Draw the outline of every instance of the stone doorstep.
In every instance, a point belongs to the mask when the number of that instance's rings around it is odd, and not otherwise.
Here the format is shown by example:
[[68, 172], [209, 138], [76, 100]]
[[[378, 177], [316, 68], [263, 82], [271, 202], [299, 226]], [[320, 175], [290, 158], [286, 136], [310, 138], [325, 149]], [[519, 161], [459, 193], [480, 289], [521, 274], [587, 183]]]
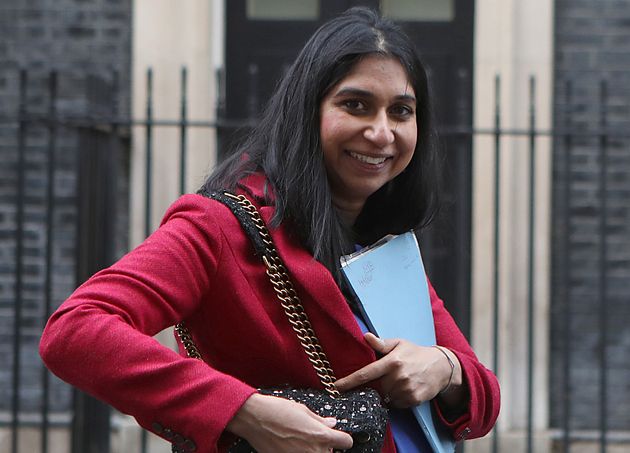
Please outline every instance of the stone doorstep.
[[[39, 428], [31, 427], [23, 427], [18, 429], [18, 452], [37, 452], [41, 451], [40, 447], [41, 443], [41, 432]], [[49, 453], [68, 453], [70, 450], [70, 432], [68, 428], [64, 427], [53, 427], [49, 429], [48, 438], [48, 447]], [[11, 453], [11, 448], [12, 437], [10, 428], [4, 426], [0, 428], [0, 453]]]
[[[110, 453], [127, 453], [140, 452], [141, 438], [141, 429], [132, 417], [114, 413], [112, 417], [111, 444]], [[562, 439], [560, 430], [543, 431], [534, 432], [533, 451], [537, 453], [562, 453]], [[572, 433], [571, 453], [600, 453], [599, 439], [597, 431], [576, 431]], [[63, 426], [56, 425], [49, 429], [49, 453], [68, 453], [70, 449], [70, 430], [67, 425]], [[518, 431], [499, 432], [499, 453], [519, 451], [523, 451], [526, 444], [526, 432]], [[41, 438], [41, 431], [36, 427], [26, 427], [19, 428], [18, 441], [19, 451], [36, 452], [40, 450]], [[607, 453], [627, 453], [630, 449], [630, 431], [611, 431], [608, 436]], [[492, 451], [492, 433], [484, 438], [465, 441], [466, 453], [487, 453]], [[151, 433], [147, 433], [148, 453], [170, 453], [171, 449], [169, 443]], [[11, 433], [9, 427], [4, 426], [0, 428], [0, 453], [10, 453], [11, 447]]]
[[[141, 429], [132, 417], [116, 413], [111, 417], [110, 453], [131, 453], [140, 452], [141, 438]], [[51, 414], [51, 424], [48, 435], [48, 443], [49, 453], [69, 453], [71, 445], [71, 435], [69, 426], [71, 421], [69, 414]], [[41, 431], [39, 427], [39, 414], [21, 414], [20, 419], [23, 424], [18, 430], [18, 452], [39, 452], [41, 443]], [[11, 430], [8, 417], [4, 413], [5, 417], [0, 417], [0, 453], [11, 453]], [[171, 444], [147, 431], [148, 453], [171, 453]]]
[[[110, 453], [118, 453], [141, 452], [141, 434], [142, 430], [132, 417], [117, 413], [111, 417], [112, 428]], [[147, 431], [147, 449], [148, 453], [171, 453], [171, 444], [159, 437]]]
[[[560, 430], [534, 431], [532, 450], [537, 453], [562, 453], [562, 438]], [[571, 437], [571, 453], [600, 453], [599, 437], [597, 431], [573, 431]], [[512, 430], [499, 433], [498, 453], [524, 451], [527, 444], [526, 432], [522, 430]], [[607, 437], [608, 441], [607, 448], [607, 453], [628, 453], [630, 449], [630, 431], [610, 431]], [[476, 439], [465, 442], [465, 453], [487, 453], [492, 451], [492, 433], [480, 439]]]

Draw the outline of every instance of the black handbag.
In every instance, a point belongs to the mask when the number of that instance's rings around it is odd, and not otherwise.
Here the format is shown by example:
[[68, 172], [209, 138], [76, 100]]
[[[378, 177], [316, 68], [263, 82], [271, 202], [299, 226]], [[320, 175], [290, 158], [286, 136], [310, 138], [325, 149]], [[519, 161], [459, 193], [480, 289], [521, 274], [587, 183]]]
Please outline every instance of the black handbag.
[[[388, 411], [383, 405], [379, 394], [372, 388], [361, 389], [341, 394], [334, 385], [336, 379], [327, 358], [311, 325], [284, 265], [276, 250], [272, 239], [264, 222], [253, 204], [243, 195], [236, 196], [230, 193], [206, 192], [202, 190], [199, 193], [222, 203], [231, 209], [253, 244], [256, 254], [260, 256], [266, 268], [266, 272], [289, 321], [323, 386], [323, 390], [317, 389], [300, 389], [285, 387], [258, 389], [259, 393], [284, 398], [301, 403], [322, 417], [335, 417], [338, 422], [335, 428], [348, 433], [353, 437], [354, 446], [346, 452], [358, 453], [376, 453], [381, 451], [385, 436], [388, 417]], [[175, 329], [189, 357], [201, 359], [201, 355], [189, 331], [183, 323], [178, 323]], [[245, 439], [239, 438], [229, 449], [229, 453], [256, 453]], [[173, 445], [173, 453], [181, 452], [177, 446]]]

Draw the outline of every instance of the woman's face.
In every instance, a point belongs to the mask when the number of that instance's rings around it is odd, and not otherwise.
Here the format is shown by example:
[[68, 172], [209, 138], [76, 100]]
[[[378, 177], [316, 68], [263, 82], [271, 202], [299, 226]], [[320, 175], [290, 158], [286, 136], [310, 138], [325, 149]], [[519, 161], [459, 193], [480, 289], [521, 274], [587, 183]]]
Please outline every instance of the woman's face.
[[322, 101], [320, 108], [320, 135], [325, 166], [334, 202], [337, 206], [347, 210], [360, 211], [368, 197], [403, 171], [412, 159], [417, 140], [416, 107], [415, 93], [405, 70], [395, 58], [371, 55], [361, 59], [343, 79], [331, 89]]

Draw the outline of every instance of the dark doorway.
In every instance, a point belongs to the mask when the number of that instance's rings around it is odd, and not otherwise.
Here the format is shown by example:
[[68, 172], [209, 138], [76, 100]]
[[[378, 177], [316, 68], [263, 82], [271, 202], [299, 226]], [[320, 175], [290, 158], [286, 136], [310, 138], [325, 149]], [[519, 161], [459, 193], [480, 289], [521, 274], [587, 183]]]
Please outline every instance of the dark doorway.
[[[421, 238], [423, 253], [432, 282], [465, 333], [469, 332], [470, 288], [471, 171], [470, 138], [462, 139], [449, 135], [447, 130], [453, 126], [471, 127], [473, 30], [474, 2], [467, 0], [420, 0], [413, 2], [401, 0], [303, 0], [296, 2], [289, 0], [226, 0], [226, 44], [225, 105], [221, 115], [226, 125], [239, 124], [248, 119], [255, 119], [283, 72], [312, 33], [325, 21], [352, 6], [361, 5], [377, 8], [401, 24], [414, 41], [430, 71], [438, 124], [443, 131], [442, 142], [444, 149], [444, 203], [440, 216]], [[219, 127], [220, 153], [224, 153], [237, 135], [233, 127]]]

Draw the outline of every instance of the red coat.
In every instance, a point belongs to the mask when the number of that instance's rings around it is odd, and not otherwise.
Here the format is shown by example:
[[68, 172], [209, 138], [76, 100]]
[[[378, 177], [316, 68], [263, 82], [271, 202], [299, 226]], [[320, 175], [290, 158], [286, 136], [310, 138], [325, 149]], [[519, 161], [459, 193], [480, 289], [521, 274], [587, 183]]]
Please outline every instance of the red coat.
[[[51, 317], [42, 336], [40, 352], [47, 366], [59, 377], [136, 418], [140, 425], [167, 439], [190, 447], [195, 443], [199, 452], [216, 452], [231, 441], [230, 436], [222, 436], [226, 424], [257, 387], [275, 386], [287, 383], [296, 386], [321, 387], [316, 376], [284, 314], [268, 281], [264, 268], [237, 220], [228, 208], [217, 202], [198, 195], [184, 195], [169, 208], [159, 229], [134, 250], [112, 266], [96, 274], [72, 294]], [[365, 342], [352, 313], [329, 272], [310, 255], [282, 225], [272, 232], [273, 239], [337, 376], [341, 378], [376, 359], [374, 353]], [[499, 388], [495, 376], [480, 363], [434, 290], [430, 287], [438, 343], [452, 350], [460, 360], [471, 399], [467, 413], [449, 425], [456, 439], [486, 435], [493, 425], [499, 410]], [[211, 366], [198, 360], [188, 359], [160, 344], [152, 336], [181, 320], [185, 320], [204, 358]], [[248, 181], [250, 195], [261, 196], [263, 179], [254, 177]], [[260, 215], [268, 222], [274, 212], [272, 206], [259, 206]], [[383, 451], [396, 451], [390, 435]]]

